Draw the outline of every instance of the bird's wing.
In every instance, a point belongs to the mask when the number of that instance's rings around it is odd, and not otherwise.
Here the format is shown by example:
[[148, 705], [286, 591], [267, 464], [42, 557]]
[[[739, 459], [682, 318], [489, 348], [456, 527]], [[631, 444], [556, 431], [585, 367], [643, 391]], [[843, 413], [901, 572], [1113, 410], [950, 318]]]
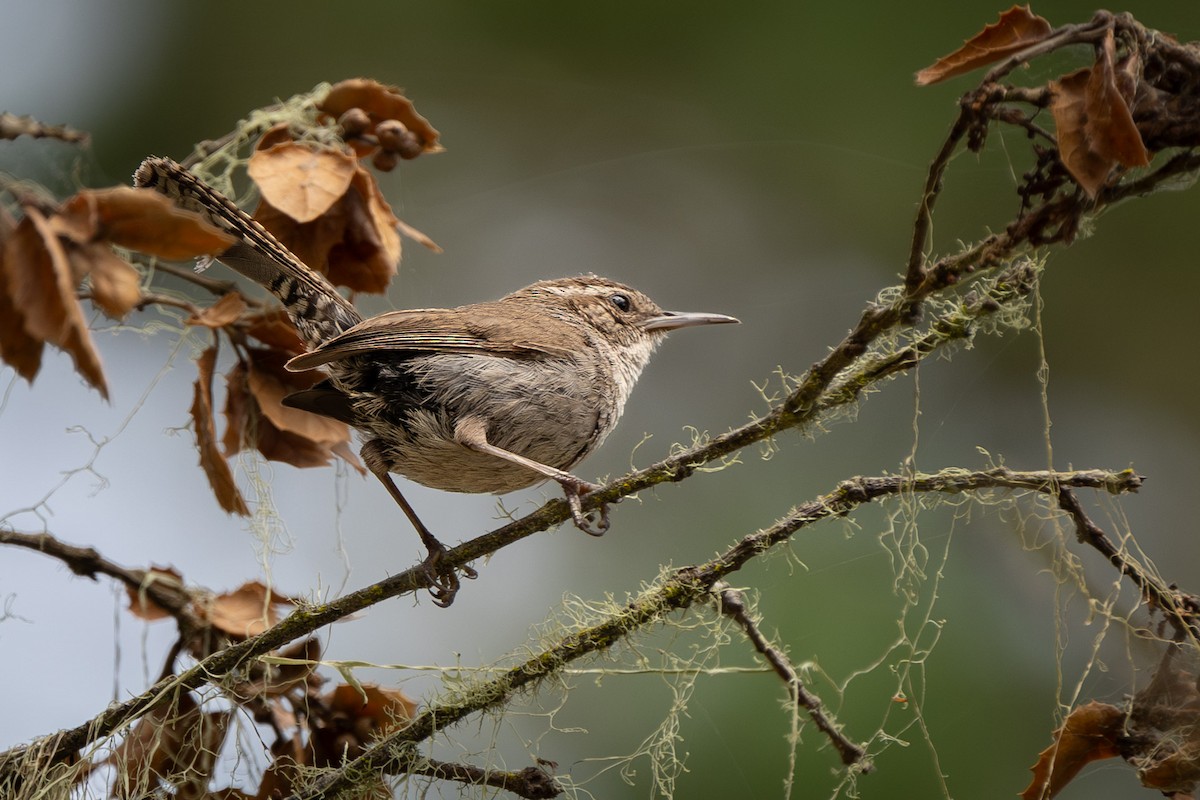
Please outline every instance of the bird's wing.
[[513, 358], [531, 358], [568, 355], [584, 345], [582, 335], [576, 327], [552, 316], [539, 314], [536, 319], [514, 315], [513, 309], [490, 304], [480, 304], [462, 309], [417, 309], [389, 312], [363, 321], [309, 352], [293, 358], [286, 366], [291, 371], [301, 371], [353, 357], [381, 353], [420, 353], [449, 352], [482, 353]]

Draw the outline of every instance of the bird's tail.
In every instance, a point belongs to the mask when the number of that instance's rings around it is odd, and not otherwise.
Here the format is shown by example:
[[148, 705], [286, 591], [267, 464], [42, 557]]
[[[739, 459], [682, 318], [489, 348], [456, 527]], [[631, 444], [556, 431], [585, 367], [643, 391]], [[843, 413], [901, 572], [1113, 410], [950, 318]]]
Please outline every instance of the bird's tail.
[[216, 226], [238, 238], [238, 242], [216, 258], [271, 291], [283, 304], [308, 347], [312, 349], [361, 321], [361, 314], [324, 277], [303, 263], [260, 224], [225, 196], [205, 183], [181, 165], [167, 158], [153, 157], [144, 160], [134, 175], [135, 186], [153, 189], [167, 196], [181, 207], [199, 213]]

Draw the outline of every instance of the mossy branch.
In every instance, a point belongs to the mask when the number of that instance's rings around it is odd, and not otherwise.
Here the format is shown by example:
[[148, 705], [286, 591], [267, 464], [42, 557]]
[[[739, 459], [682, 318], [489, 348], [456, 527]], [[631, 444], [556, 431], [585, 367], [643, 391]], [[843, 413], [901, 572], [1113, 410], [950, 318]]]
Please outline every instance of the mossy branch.
[[[530, 688], [579, 659], [607, 650], [631, 635], [673, 613], [710, 599], [713, 585], [817, 522], [851, 513], [858, 506], [882, 498], [923, 493], [957, 494], [997, 489], [1010, 489], [1054, 496], [1062, 487], [1099, 489], [1114, 494], [1138, 491], [1144, 479], [1130, 470], [1115, 472], [1092, 470], [1053, 473], [1045, 471], [1022, 472], [1001, 468], [984, 471], [948, 469], [936, 473], [901, 476], [858, 477], [841, 482], [835, 489], [800, 506], [768, 528], [746, 536], [724, 552], [707, 562], [677, 569], [616, 612], [592, 624], [568, 634], [494, 678], [471, 683], [448, 698], [427, 707], [406, 726], [377, 741], [358, 758], [328, 772], [292, 796], [291, 800], [314, 800], [345, 796], [382, 774], [404, 773], [422, 761], [415, 745], [481, 711], [507, 703], [518, 691]], [[1164, 599], [1174, 594], [1167, 586], [1160, 586]], [[1142, 575], [1143, 580], [1156, 584], [1155, 579]]]

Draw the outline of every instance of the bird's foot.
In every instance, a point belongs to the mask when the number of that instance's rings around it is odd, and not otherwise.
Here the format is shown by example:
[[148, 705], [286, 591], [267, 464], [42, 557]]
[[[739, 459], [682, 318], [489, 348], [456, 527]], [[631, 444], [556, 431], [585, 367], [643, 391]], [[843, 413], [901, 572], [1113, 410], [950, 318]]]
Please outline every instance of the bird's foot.
[[602, 536], [609, 528], [609, 514], [607, 504], [602, 504], [597, 508], [584, 513], [582, 509], [582, 499], [584, 495], [599, 490], [602, 486], [576, 478], [571, 481], [561, 481], [575, 526], [586, 533], [593, 536]]
[[477, 571], [468, 566], [456, 567], [444, 563], [448, 551], [446, 547], [434, 539], [432, 544], [427, 543], [428, 555], [419, 567], [429, 583], [429, 592], [435, 605], [444, 608], [452, 604], [460, 587], [459, 570], [466, 579], [474, 579], [478, 577]]

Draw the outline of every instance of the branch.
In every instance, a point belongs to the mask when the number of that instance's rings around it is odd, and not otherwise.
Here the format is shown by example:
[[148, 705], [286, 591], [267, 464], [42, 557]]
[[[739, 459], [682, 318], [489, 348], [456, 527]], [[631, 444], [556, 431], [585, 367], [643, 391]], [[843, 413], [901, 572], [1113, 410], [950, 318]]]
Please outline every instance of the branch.
[[0, 530], [0, 545], [12, 545], [40, 552], [62, 561], [74, 574], [96, 580], [100, 573], [114, 578], [126, 585], [134, 595], [145, 594], [149, 599], [175, 617], [183, 631], [193, 630], [199, 625], [192, 610], [192, 599], [185, 588], [151, 575], [147, 570], [128, 568], [106, 559], [94, 548], [66, 544], [48, 533], [34, 534]]
[[742, 593], [719, 580], [712, 588], [717, 597], [718, 610], [732, 619], [738, 624], [756, 649], [785, 683], [793, 702], [807, 710], [819, 730], [824, 733], [839, 752], [843, 764], [849, 766], [860, 764], [863, 772], [871, 771], [871, 765], [866, 762], [866, 749], [848, 739], [826, 714], [819, 698], [808, 691], [785, 653], [772, 645], [762, 633], [747, 607]]
[[469, 684], [453, 696], [428, 706], [407, 725], [376, 742], [360, 756], [328, 772], [305, 789], [294, 794], [289, 800], [317, 800], [354, 791], [365, 776], [405, 772], [420, 761], [414, 746], [477, 712], [505, 704], [516, 692], [533, 686], [577, 659], [609, 649], [637, 631], [707, 598], [717, 582], [818, 521], [851, 513], [858, 506], [883, 497], [932, 492], [953, 494], [991, 489], [1016, 489], [1052, 495], [1064, 487], [1101, 489], [1116, 494], [1137, 491], [1144, 479], [1128, 469], [1118, 473], [1099, 470], [1053, 473], [1045, 471], [1019, 472], [1001, 468], [979, 472], [951, 469], [930, 475], [861, 477], [844, 481], [833, 491], [794, 509], [790, 515], [768, 528], [747, 536], [717, 557], [702, 564], [681, 568], [610, 616], [566, 636], [494, 678]]
[[1168, 586], [1159, 579], [1146, 573], [1135, 563], [1131, 561], [1114, 545], [1112, 541], [1086, 514], [1072, 491], [1064, 487], [1058, 491], [1058, 506], [1071, 517], [1077, 527], [1077, 537], [1080, 542], [1091, 546], [1105, 556], [1114, 567], [1133, 582], [1152, 605], [1161, 609], [1180, 636], [1189, 636], [1194, 640], [1200, 641], [1200, 598]]

